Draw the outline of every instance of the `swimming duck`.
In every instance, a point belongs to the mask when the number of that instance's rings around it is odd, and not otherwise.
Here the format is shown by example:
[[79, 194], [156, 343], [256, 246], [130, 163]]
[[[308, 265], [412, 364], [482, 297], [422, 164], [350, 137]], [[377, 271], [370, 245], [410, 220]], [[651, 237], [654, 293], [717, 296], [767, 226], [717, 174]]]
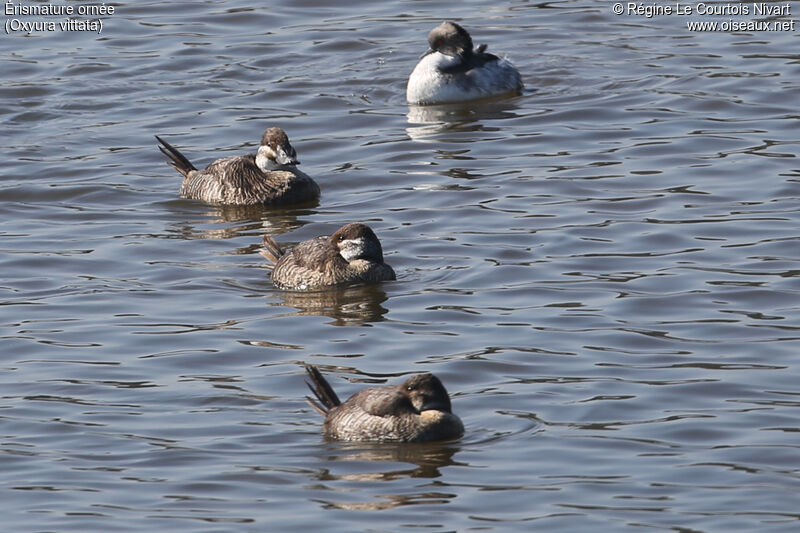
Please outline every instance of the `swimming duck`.
[[222, 158], [215, 161], [202, 170], [198, 170], [180, 151], [158, 136], [159, 150], [169, 159], [167, 163], [185, 177], [179, 193], [182, 198], [197, 199], [213, 205], [284, 205], [311, 201], [319, 198], [320, 188], [313, 179], [295, 167], [300, 163], [285, 131], [274, 126], [266, 130], [262, 137], [257, 153]]
[[440, 380], [432, 374], [427, 373], [411, 376], [400, 385], [371, 387], [358, 392], [342, 403], [331, 386], [315, 366], [307, 365], [306, 370], [311, 382], [305, 382], [316, 398], [306, 397], [310, 405], [325, 417], [323, 432], [327, 438], [348, 441], [405, 442], [420, 442], [456, 439], [464, 434], [463, 424], [459, 417], [452, 413], [450, 398]]
[[279, 287], [289, 289], [309, 289], [355, 282], [375, 282], [396, 279], [395, 273], [391, 266], [384, 262], [380, 241], [369, 226], [359, 223], [352, 223], [344, 226], [330, 236], [323, 236], [301, 242], [286, 253], [271, 236], [264, 236], [261, 255], [274, 265], [271, 275], [273, 282]]
[[508, 94], [519, 94], [524, 86], [519, 72], [510, 62], [486, 51], [486, 45], [480, 45], [477, 49], [473, 49], [473, 42], [468, 32], [461, 25], [447, 20], [429, 32], [428, 40], [430, 48], [422, 57], [409, 77], [406, 94], [408, 103], [420, 105], [460, 102]]

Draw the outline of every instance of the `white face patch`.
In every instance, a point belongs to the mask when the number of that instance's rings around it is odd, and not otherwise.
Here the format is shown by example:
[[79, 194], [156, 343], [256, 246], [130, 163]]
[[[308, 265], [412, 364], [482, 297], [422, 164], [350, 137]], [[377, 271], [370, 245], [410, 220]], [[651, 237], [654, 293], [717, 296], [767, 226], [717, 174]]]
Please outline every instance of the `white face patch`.
[[275, 152], [268, 146], [260, 146], [257, 153], [256, 158], [256, 164], [262, 171], [272, 170], [279, 166], [275, 164]]
[[347, 239], [339, 242], [338, 244], [340, 253], [345, 260], [349, 262], [357, 258], [363, 251], [365, 247], [365, 243], [363, 238], [356, 239]]

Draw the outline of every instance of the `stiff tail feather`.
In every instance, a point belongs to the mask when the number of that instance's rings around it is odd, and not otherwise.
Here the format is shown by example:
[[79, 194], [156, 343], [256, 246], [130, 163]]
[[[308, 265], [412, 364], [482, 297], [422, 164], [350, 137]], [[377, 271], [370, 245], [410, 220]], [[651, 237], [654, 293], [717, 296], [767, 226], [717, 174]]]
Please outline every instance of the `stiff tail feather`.
[[187, 176], [189, 172], [197, 170], [193, 165], [180, 151], [158, 136], [154, 136], [160, 144], [158, 147], [161, 152], [169, 159], [168, 164], [184, 176]]
[[276, 241], [272, 237], [265, 235], [262, 242], [263, 248], [259, 252], [262, 256], [274, 265], [277, 264], [278, 260], [284, 255], [284, 251]]
[[306, 365], [306, 370], [313, 384], [306, 381], [306, 384], [315, 396], [318, 402], [309, 396], [306, 396], [308, 403], [323, 415], [327, 414], [328, 410], [341, 404], [340, 400], [328, 382], [315, 366], [311, 365]]

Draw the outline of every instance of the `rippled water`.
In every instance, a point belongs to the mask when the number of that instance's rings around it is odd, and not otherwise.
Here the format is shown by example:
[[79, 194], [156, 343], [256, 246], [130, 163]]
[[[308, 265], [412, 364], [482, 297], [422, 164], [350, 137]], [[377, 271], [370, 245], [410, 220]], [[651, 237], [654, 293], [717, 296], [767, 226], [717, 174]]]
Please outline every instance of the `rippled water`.
[[[316, 0], [262, 4], [229, 0], [213, 2], [122, 2], [100, 33], [44, 32], [0, 36], [3, 71], [0, 90], [4, 166], [0, 207], [0, 338], [0, 499], [8, 531], [308, 531], [531, 531], [796, 531], [800, 518], [800, 265], [800, 127], [800, 58], [797, 32], [692, 33], [682, 16], [614, 16], [608, 2], [462, 2], [458, 12], [438, 2], [356, 2], [333, 6]], [[347, 445], [322, 440], [319, 416], [304, 402], [302, 362], [320, 365], [341, 396], [418, 371], [433, 371], [442, 378], [468, 431], [459, 442], [423, 445]], [[318, 206], [282, 210], [218, 208], [176, 198], [180, 180], [155, 147], [154, 134], [165, 135], [198, 164], [254, 148], [264, 128], [282, 126], [324, 192]], [[476, 40], [515, 62], [529, 88], [521, 97], [472, 105], [408, 109], [404, 84], [434, 24], [457, 15]], [[326, 292], [294, 293], [274, 289], [257, 249], [265, 232], [288, 244], [329, 232], [350, 221], [366, 221], [377, 231], [398, 281]]]

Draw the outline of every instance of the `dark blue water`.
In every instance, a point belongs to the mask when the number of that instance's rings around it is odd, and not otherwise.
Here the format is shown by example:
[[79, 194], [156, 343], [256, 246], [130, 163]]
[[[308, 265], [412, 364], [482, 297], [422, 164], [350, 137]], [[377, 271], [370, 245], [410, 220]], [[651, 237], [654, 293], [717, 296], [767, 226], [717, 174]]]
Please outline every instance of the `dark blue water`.
[[[800, 266], [800, 58], [797, 32], [690, 32], [686, 16], [616, 16], [608, 2], [463, 2], [458, 9], [435, 2], [325, 4], [317, 1], [262, 4], [230, 0], [218, 2], [122, 2], [99, 33], [46, 31], [0, 35], [0, 108], [4, 169], [0, 178], [0, 504], [8, 531], [432, 531], [796, 531], [800, 510]], [[429, 370], [443, 379], [468, 430], [461, 441], [424, 445], [357, 445], [324, 442], [320, 417], [304, 402], [303, 363], [318, 364], [344, 398], [362, 387]], [[282, 126], [323, 192], [318, 206], [282, 210], [221, 208], [176, 198], [180, 180], [156, 149], [154, 134], [165, 135], [197, 164], [254, 149], [265, 128]], [[519, 67], [528, 89], [521, 97], [469, 105], [410, 109], [405, 102], [405, 80], [426, 46], [427, 32], [445, 18], [456, 18], [481, 42]], [[381, 285], [311, 293], [286, 293], [273, 287], [258, 249], [264, 233], [289, 244], [327, 233], [352, 220], [372, 225], [399, 280]]]

